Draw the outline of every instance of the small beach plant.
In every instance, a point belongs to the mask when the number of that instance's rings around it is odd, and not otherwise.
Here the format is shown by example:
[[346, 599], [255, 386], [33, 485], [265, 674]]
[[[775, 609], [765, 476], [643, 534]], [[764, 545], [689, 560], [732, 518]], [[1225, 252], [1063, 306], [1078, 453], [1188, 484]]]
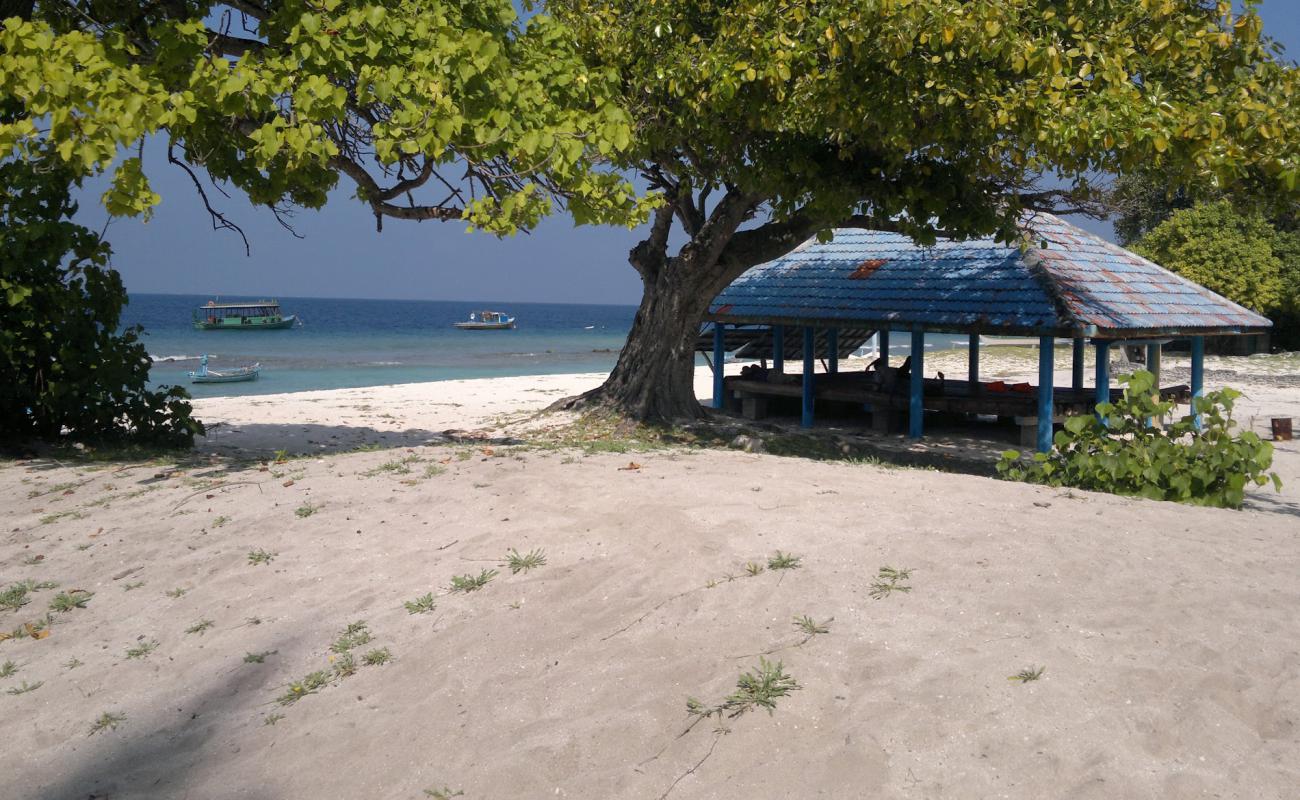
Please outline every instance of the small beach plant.
[[295, 515], [300, 518], [305, 518], [311, 516], [319, 510], [320, 506], [308, 502], [295, 509]]
[[516, 574], [546, 565], [546, 558], [544, 552], [539, 549], [534, 549], [525, 554], [520, 554], [515, 548], [511, 548], [507, 554], [505, 563], [509, 568], [512, 574]]
[[270, 563], [277, 554], [259, 548], [249, 552], [247, 557], [250, 565], [265, 565]]
[[362, 663], [367, 666], [375, 666], [389, 663], [393, 657], [389, 649], [385, 648], [375, 648], [365, 653], [362, 657]]
[[411, 601], [406, 601], [404, 604], [405, 609], [411, 614], [417, 614], [426, 613], [433, 610], [436, 606], [435, 600], [432, 593], [428, 593]]
[[1037, 453], [1028, 461], [1016, 450], [1005, 451], [996, 468], [1001, 477], [1058, 487], [1069, 487], [1218, 507], [1241, 508], [1247, 487], [1272, 484], [1280, 491], [1281, 479], [1270, 470], [1274, 447], [1249, 429], [1233, 435], [1232, 406], [1241, 393], [1225, 388], [1193, 399], [1194, 411], [1201, 416], [1199, 428], [1191, 414], [1165, 426], [1152, 425], [1151, 420], [1170, 417], [1176, 403], [1160, 399], [1152, 373], [1140, 371], [1117, 379], [1126, 387], [1119, 402], [1097, 404], [1097, 414], [1068, 417], [1050, 453]]
[[117, 726], [126, 721], [126, 714], [119, 713], [103, 712], [92, 724], [89, 735], [93, 735], [108, 730], [116, 730]]
[[191, 634], [204, 634], [206, 631], [214, 626], [214, 621], [207, 619], [203, 619], [186, 629], [184, 633]]
[[484, 569], [476, 576], [468, 574], [453, 576], [450, 588], [451, 592], [467, 593], [479, 590], [485, 586], [498, 574], [498, 570], [488, 570]]
[[896, 569], [889, 566], [884, 566], [879, 569], [876, 579], [870, 586], [870, 597], [878, 600], [890, 596], [893, 592], [910, 593], [911, 587], [906, 583], [910, 578], [911, 568]]
[[1039, 667], [1032, 667], [1024, 669], [1012, 676], [1008, 676], [1008, 680], [1015, 682], [1026, 683], [1039, 680], [1044, 673], [1046, 668], [1045, 666]]
[[769, 558], [767, 564], [767, 568], [771, 570], [777, 570], [796, 569], [801, 567], [801, 557], [792, 554], [788, 554], [779, 550]]
[[76, 609], [84, 609], [94, 594], [85, 590], [76, 589], [68, 592], [61, 592], [52, 599], [49, 605], [51, 611], [66, 613]]
[[775, 709], [777, 700], [800, 688], [797, 682], [785, 672], [782, 662], [772, 663], [761, 657], [758, 666], [754, 669], [741, 674], [737, 681], [736, 690], [717, 704], [707, 706], [694, 698], [687, 699], [687, 713], [704, 719], [711, 716], [736, 718], [753, 709], [764, 708], [771, 714]]
[[18, 670], [18, 665], [11, 660], [7, 660], [2, 664], [0, 664], [0, 679], [8, 678], [14, 675]]
[[159, 643], [155, 640], [149, 640], [140, 643], [126, 650], [126, 657], [130, 659], [142, 659], [146, 658], [157, 648]]
[[29, 684], [25, 679], [19, 687], [12, 687], [7, 690], [7, 694], [17, 696], [39, 689], [43, 685], [43, 681], [39, 681], [33, 684]]

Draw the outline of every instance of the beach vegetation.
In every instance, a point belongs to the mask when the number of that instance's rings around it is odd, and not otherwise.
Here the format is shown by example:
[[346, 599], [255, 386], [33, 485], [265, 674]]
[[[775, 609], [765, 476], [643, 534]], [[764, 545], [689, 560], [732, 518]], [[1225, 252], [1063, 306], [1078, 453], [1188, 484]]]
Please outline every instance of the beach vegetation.
[[329, 672], [321, 670], [310, 673], [300, 680], [291, 682], [287, 687], [284, 693], [277, 698], [277, 702], [281, 705], [291, 705], [307, 695], [315, 693], [330, 683], [331, 676]]
[[66, 668], [64, 669], [73, 670], [85, 664], [76, 657], [72, 657], [62, 665]]
[[803, 615], [794, 618], [793, 625], [802, 632], [811, 637], [829, 633], [829, 621], [822, 623], [815, 622], [813, 618], [807, 615]]
[[221, 515], [213, 519], [210, 527], [217, 528], [222, 527], [230, 521], [231, 517], [225, 515]]
[[168, 597], [174, 599], [180, 598], [186, 594], [188, 590], [184, 588], [178, 587], [173, 589], [165, 591], [164, 594]]
[[103, 712], [92, 724], [89, 735], [93, 735], [108, 730], [116, 730], [117, 726], [125, 722], [127, 716], [123, 713], [119, 713]]
[[55, 612], [66, 613], [76, 609], [84, 609], [94, 595], [90, 591], [75, 589], [67, 592], [61, 592], [52, 599], [49, 605], [49, 609]]
[[779, 550], [767, 559], [767, 568], [770, 570], [782, 570], [797, 569], [801, 567], [801, 557], [796, 555], [785, 553]]
[[184, 633], [191, 634], [196, 634], [203, 635], [205, 632], [213, 627], [215, 623], [211, 620], [207, 619], [203, 619], [186, 629]]
[[31, 601], [28, 596], [29, 588], [26, 584], [17, 584], [11, 586], [0, 593], [0, 610], [8, 609], [16, 611]]
[[24, 694], [40, 688], [44, 682], [40, 681], [30, 684], [25, 679], [20, 686], [12, 687], [7, 690], [7, 694], [15, 696]]
[[793, 677], [786, 673], [782, 662], [773, 663], [761, 657], [758, 666], [740, 675], [734, 691], [716, 704], [705, 704], [694, 698], [687, 698], [687, 713], [698, 718], [707, 718], [711, 716], [735, 718], [755, 709], [762, 708], [771, 713], [775, 710], [777, 700], [801, 688]]
[[746, 575], [749, 577], [756, 577], [764, 572], [764, 566], [757, 562], [751, 561], [746, 563], [745, 568]]
[[271, 651], [263, 651], [255, 653], [250, 652], [245, 655], [243, 659], [244, 663], [255, 663], [260, 664], [265, 662], [266, 657], [276, 653], [277, 651], [273, 650]]
[[156, 650], [159, 644], [156, 640], [147, 640], [140, 643], [127, 649], [125, 654], [128, 659], [145, 659]]
[[1040, 679], [1044, 673], [1046, 668], [1045, 666], [1035, 667], [1031, 666], [1018, 672], [1014, 675], [1008, 676], [1008, 680], [1016, 682], [1025, 683], [1036, 681]]
[[432, 593], [427, 593], [413, 600], [404, 602], [404, 608], [411, 614], [419, 614], [426, 613], [433, 610], [436, 606], [435, 598]]
[[[267, 565], [273, 561], [277, 554], [259, 548], [248, 553], [247, 557], [249, 565]], [[185, 590], [175, 590], [183, 594]]]
[[388, 647], [371, 649], [362, 656], [362, 663], [367, 666], [376, 666], [386, 664], [392, 661], [393, 657]]
[[330, 650], [337, 654], [343, 654], [372, 640], [372, 636], [365, 621], [358, 621], [347, 625], [336, 641], [331, 645]]
[[307, 502], [295, 509], [295, 515], [299, 518], [306, 518], [311, 516], [317, 512], [321, 507], [310, 502]]
[[143, 587], [146, 583], [143, 581], [139, 581], [135, 582], [128, 582], [123, 584], [123, 590], [128, 592]]
[[7, 660], [2, 664], [0, 664], [0, 679], [8, 678], [16, 674], [19, 668], [17, 664], [11, 660]]
[[903, 593], [910, 593], [912, 587], [906, 582], [910, 580], [911, 570], [906, 568], [896, 569], [889, 566], [883, 566], [878, 571], [876, 578], [870, 586], [869, 593], [872, 598], [877, 600], [885, 598], [896, 592]]
[[468, 574], [453, 576], [451, 580], [450, 591], [460, 593], [468, 593], [480, 590], [485, 586], [498, 574], [497, 570], [484, 569], [477, 575]]
[[269, 714], [264, 718], [264, 725], [272, 726], [285, 718], [284, 714], [276, 712]]
[[[127, 297], [120, 275], [110, 267], [111, 249], [99, 234], [71, 221], [78, 207], [72, 196], [82, 174], [69, 168], [47, 142], [35, 142], [22, 159], [11, 158], [15, 131], [31, 125], [30, 111], [12, 98], [11, 32], [0, 28], [0, 80], [0, 382], [7, 388], [0, 395], [0, 441], [13, 446], [35, 441], [58, 444], [128, 445], [189, 447], [204, 427], [192, 417], [187, 391], [178, 387], [149, 388], [150, 359], [140, 338], [141, 327], [120, 325]], [[42, 56], [25, 58], [26, 70], [41, 68]]]
[[1241, 508], [1248, 488], [1272, 484], [1280, 490], [1281, 478], [1270, 470], [1274, 447], [1250, 430], [1234, 433], [1232, 411], [1240, 392], [1224, 388], [1193, 399], [1194, 411], [1200, 415], [1199, 428], [1192, 414], [1160, 426], [1151, 421], [1170, 417], [1176, 403], [1159, 398], [1152, 373], [1141, 371], [1118, 378], [1125, 390], [1119, 402], [1097, 404], [1097, 415], [1070, 416], [1055, 437], [1051, 453], [1037, 453], [1026, 461], [1017, 450], [1006, 450], [996, 467], [1001, 477], [1058, 487], [1068, 487], [1227, 508]]
[[531, 570], [545, 565], [547, 561], [544, 552], [540, 549], [534, 549], [525, 554], [520, 554], [515, 548], [511, 548], [507, 553], [505, 564], [510, 570], [511, 574], [525, 573]]
[[440, 788], [426, 788], [422, 791], [424, 795], [435, 800], [451, 800], [451, 798], [464, 796], [464, 791], [460, 789], [453, 790], [448, 787], [444, 786]]

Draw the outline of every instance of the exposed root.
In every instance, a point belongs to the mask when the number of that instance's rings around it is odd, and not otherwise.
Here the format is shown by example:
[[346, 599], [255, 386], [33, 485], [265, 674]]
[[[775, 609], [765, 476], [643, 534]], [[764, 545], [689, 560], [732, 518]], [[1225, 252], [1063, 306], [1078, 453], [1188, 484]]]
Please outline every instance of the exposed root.
[[722, 736], [726, 733], [726, 729], [720, 729], [714, 733], [716, 734], [707, 751], [702, 758], [675, 779], [671, 785], [659, 796], [658, 800], [665, 800], [672, 792], [681, 780], [694, 773], [704, 764], [713, 753]]

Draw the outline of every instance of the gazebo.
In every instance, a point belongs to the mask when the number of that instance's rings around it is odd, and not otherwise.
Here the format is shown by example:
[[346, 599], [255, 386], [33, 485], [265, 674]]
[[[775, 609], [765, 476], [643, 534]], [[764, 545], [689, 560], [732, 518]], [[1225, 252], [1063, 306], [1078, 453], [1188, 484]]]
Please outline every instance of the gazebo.
[[[729, 396], [761, 405], [766, 397], [795, 396], [802, 398], [802, 425], [811, 427], [817, 399], [861, 403], [871, 409], [878, 428], [905, 411], [911, 438], [922, 438], [925, 409], [1016, 417], [1041, 452], [1051, 448], [1053, 424], [1111, 398], [1109, 351], [1115, 345], [1146, 345], [1148, 369], [1158, 374], [1161, 345], [1173, 339], [1191, 340], [1191, 397], [1203, 394], [1204, 336], [1257, 334], [1272, 326], [1269, 320], [1118, 246], [1049, 215], [1040, 213], [1024, 217], [1020, 243], [999, 243], [991, 239], [944, 241], [926, 248], [897, 233], [838, 228], [830, 242], [810, 240], [783, 257], [750, 269], [716, 297], [705, 318], [713, 323], [714, 406], [722, 407]], [[1032, 336], [1039, 339], [1039, 385], [1012, 392], [979, 381], [980, 335]], [[854, 348], [874, 330], [887, 369], [890, 331], [903, 331], [911, 336], [910, 370], [897, 385], [860, 373], [845, 376], [838, 368], [847, 341]], [[924, 375], [924, 333], [969, 334], [969, 381], [928, 381]], [[722, 377], [725, 353], [743, 347], [744, 358], [772, 358], [773, 369], [766, 379]], [[1054, 345], [1058, 337], [1073, 340], [1072, 384], [1067, 388], [1054, 387]], [[1091, 392], [1084, 385], [1085, 346], [1096, 348], [1096, 374]], [[785, 378], [784, 362], [802, 356], [803, 370], [796, 386]], [[826, 374], [816, 375], [814, 366], [818, 356], [826, 360]]]

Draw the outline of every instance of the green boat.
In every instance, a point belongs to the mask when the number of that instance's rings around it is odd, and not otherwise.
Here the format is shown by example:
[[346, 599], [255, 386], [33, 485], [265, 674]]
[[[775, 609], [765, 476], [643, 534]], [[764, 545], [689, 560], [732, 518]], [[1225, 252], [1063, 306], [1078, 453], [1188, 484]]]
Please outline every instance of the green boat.
[[253, 330], [286, 329], [291, 327], [298, 321], [295, 315], [283, 316], [278, 301], [271, 300], [248, 303], [218, 303], [212, 300], [197, 309], [193, 315], [193, 323], [196, 330]]

